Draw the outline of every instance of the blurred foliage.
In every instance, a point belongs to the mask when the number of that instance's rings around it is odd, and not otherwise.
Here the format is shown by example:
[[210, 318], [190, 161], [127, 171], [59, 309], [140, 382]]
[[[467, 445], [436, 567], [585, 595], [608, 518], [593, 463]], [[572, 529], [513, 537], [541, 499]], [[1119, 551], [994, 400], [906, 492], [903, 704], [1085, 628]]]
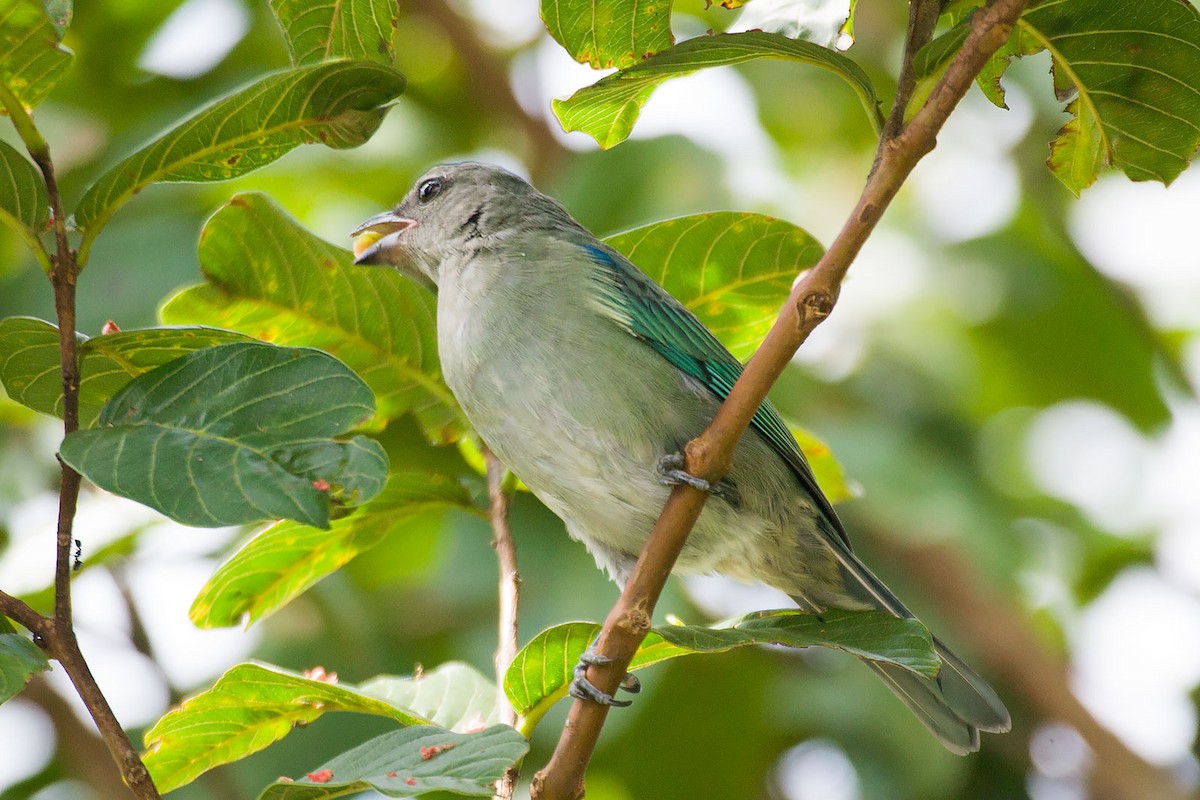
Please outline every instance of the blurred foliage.
[[[902, 192], [882, 231], [917, 248], [923, 272], [919, 292], [885, 297], [883, 312], [861, 314], [841, 331], [857, 352], [800, 358], [772, 392], [778, 407], [826, 442], [863, 496], [841, 507], [865, 560], [996, 685], [1014, 712], [1014, 733], [985, 739], [983, 753], [966, 760], [948, 755], [874, 678], [840, 654], [747, 647], [715, 658], [682, 658], [647, 670], [648, 690], [632, 709], [612, 715], [588, 779], [593, 798], [791, 797], [779, 772], [781, 754], [806, 739], [832, 742], [850, 758], [863, 799], [1022, 797], [1035, 771], [1028, 742], [1043, 713], [956, 639], [972, 623], [905, 576], [904, 564], [874, 557], [873, 531], [961, 548], [985, 589], [1009, 600], [1051, 653], [1068, 659], [1074, 616], [1129, 566], [1153, 563], [1156, 530], [1113, 531], [1078, 507], [1048, 494], [1032, 477], [1025, 446], [1036, 412], [1070, 399], [1102, 403], [1148, 437], [1170, 425], [1174, 404], [1191, 397], [1180, 352], [1194, 331], [1160, 331], [1141, 308], [1136, 291], [1098, 274], [1071, 242], [1065, 220], [1073, 199], [1045, 165], [1047, 141], [1063, 126], [1075, 151], [1067, 185], [1078, 191], [1108, 156], [1136, 177], [1179, 171], [1145, 164], [1146, 152], [1102, 148], [1111, 106], [1085, 113], [1090, 79], [1084, 75], [1068, 121], [1056, 103], [1034, 100], [1026, 130], [1003, 151], [1021, 183], [1012, 217], [985, 235], [939, 240], [911, 192]], [[777, 190], [766, 184], [759, 141], [724, 142], [683, 118], [677, 132], [643, 139], [627, 115], [633, 139], [603, 151], [579, 134], [560, 138], [542, 77], [571, 64], [536, 21], [534, 0], [501, 10], [472, 2], [401, 3], [392, 46], [408, 86], [369, 142], [354, 150], [302, 148], [230, 183], [141, 187], [130, 175], [112, 177], [128, 202], [97, 237], [79, 284], [81, 333], [94, 336], [109, 319], [129, 331], [166, 321], [217, 324], [258, 335], [269, 322], [350, 362], [374, 390], [382, 412], [371, 428], [397, 472], [462, 477], [473, 471], [438, 432], [455, 427], [453, 403], [436, 404], [410, 385], [376, 385], [365, 362], [430, 358], [423, 343], [380, 334], [377, 318], [320, 320], [253, 280], [340, 253], [353, 224], [394, 202], [430, 163], [467, 156], [495, 160], [523, 170], [601, 236], [701, 212], [758, 212], [791, 221], [827, 241], [851, 206], [871, 163], [875, 140], [864, 86], [890, 98], [906, 17], [904, 3], [863, 4], [855, 14], [852, 70], [828, 53], [840, 75], [794, 63], [728, 57], [756, 115], [740, 122], [761, 134]], [[261, 619], [255, 657], [299, 671], [319, 662], [354, 682], [463, 659], [489, 675], [495, 636], [495, 563], [488, 526], [468, 502], [482, 487], [469, 477], [414, 497], [393, 482], [376, 501], [396, 513], [392, 526], [360, 526], [354, 514], [332, 523], [346, 537], [317, 550], [280, 584], [220, 610], [220, 624]], [[60, 27], [28, 23], [54, 50], [35, 120], [51, 145], [69, 209], [106, 170], [206, 102], [323, 52], [375, 58], [386, 39], [314, 41], [287, 1], [230, 0], [246, 18], [246, 31], [216, 63], [188, 78], [147, 72], [139, 59], [180, 2], [121, 0], [78, 7], [59, 48]], [[603, 618], [616, 593], [557, 519], [527, 494], [517, 494], [511, 512], [523, 578], [522, 639], [567, 620]], [[366, 716], [325, 716], [258, 755], [211, 773], [172, 797], [253, 797], [279, 775], [298, 775], [389, 728]], [[56, 488], [53, 432], [12, 400], [0, 407], [0, 566], [36, 551], [18, 546], [23, 507]], [[0, 316], [54, 317], [46, 279], [20, 235], [0, 225]], [[125, 566], [116, 569], [81, 518], [84, 555], [97, 574], [154, 572], [167, 556], [118, 537]], [[21, 155], [4, 148], [0, 213], [39, 224]], [[738, 13], [695, 1], [675, 4], [676, 37], [730, 28]], [[22, 800], [74, 773], [62, 729], [57, 753], [38, 773], [0, 793], [0, 800]], [[253, 214], [262, 227], [247, 249], [258, 261], [229, 265], [221, 226], [234, 214]], [[1009, 68], [1005, 84], [1032, 98], [1053, 96], [1043, 63]], [[305, 550], [291, 522], [243, 540], [240, 555], [274, 556], [273, 541]], [[304, 291], [406, 292], [371, 273], [311, 283]], [[629, 52], [666, 47], [660, 28], [647, 44], [615, 38], [610, 55], [575, 47], [577, 59], [625, 65]], [[701, 621], [706, 613], [673, 581], [657, 612]], [[534, 738], [528, 764], [545, 763], [563, 710], [557, 706]], [[1054, 580], [1066, 598], [1054, 605], [1028, 588], [1031, 574]], [[84, 354], [120, 363], [120, 341], [96, 338]], [[836, 323], [864, 286], [852, 268]], [[1173, 145], [1179, 169], [1196, 147], [1189, 131]], [[184, 554], [212, 569], [232, 549]], [[168, 685], [174, 698], [212, 685], [215, 673], [200, 684]], [[428, 314], [429, 297], [412, 293], [402, 307]], [[1063, 95], [1067, 55], [1055, 63], [1055, 85]], [[391, 4], [365, 1], [327, 7], [380, 9]], [[542, 2], [542, 13], [590, 4]], [[1032, 52], [1033, 26], [1013, 48]], [[639, 109], [659, 78], [634, 92]], [[153, 648], [170, 649], [173, 639], [156, 631]], [[289, 216], [328, 241], [297, 232]], [[7, 123], [0, 138], [22, 150]], [[282, 247], [269, 234], [293, 229]], [[47, 601], [41, 585], [25, 596]]]

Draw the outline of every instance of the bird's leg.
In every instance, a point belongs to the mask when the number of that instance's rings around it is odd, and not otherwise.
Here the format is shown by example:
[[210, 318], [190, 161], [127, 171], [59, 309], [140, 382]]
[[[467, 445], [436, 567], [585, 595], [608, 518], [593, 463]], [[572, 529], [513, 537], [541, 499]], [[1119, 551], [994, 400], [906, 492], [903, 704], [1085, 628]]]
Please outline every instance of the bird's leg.
[[[598, 666], [611, 663], [612, 658], [595, 652], [595, 641], [593, 641], [581, 656], [573, 671], [574, 678], [570, 685], [569, 694], [577, 699], [588, 700], [599, 704], [620, 707], [629, 707], [633, 701], [616, 700], [613, 696], [600, 690], [587, 679], [586, 673], [589, 666]], [[626, 673], [619, 684], [620, 688], [631, 693], [639, 693], [641, 688], [640, 682], [632, 673]]]
[[723, 497], [726, 492], [725, 486], [720, 483], [714, 485], [708, 481], [695, 476], [685, 470], [685, 457], [680, 451], [664, 455], [659, 461], [656, 467], [661, 483], [668, 485], [688, 485], [717, 497]]

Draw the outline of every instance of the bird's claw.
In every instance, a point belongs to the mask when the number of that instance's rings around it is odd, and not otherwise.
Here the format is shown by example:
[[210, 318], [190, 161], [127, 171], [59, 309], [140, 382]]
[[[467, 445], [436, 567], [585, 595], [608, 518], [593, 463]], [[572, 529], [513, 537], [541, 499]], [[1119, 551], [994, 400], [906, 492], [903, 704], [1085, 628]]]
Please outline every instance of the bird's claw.
[[[570, 696], [583, 700], [589, 700], [598, 704], [619, 707], [629, 707], [633, 701], [620, 700], [599, 689], [588, 679], [586, 674], [589, 666], [601, 666], [612, 662], [613, 658], [599, 654], [595, 650], [594, 640], [581, 656], [573, 671], [573, 678], [569, 690]], [[631, 693], [638, 693], [641, 689], [640, 681], [632, 673], [626, 673], [619, 685], [621, 689]]]
[[675, 452], [665, 455], [659, 461], [656, 468], [662, 483], [666, 485], [687, 485], [715, 496], [721, 496], [722, 490], [719, 485], [714, 485], [708, 481], [693, 475], [684, 469], [685, 459], [682, 453]]

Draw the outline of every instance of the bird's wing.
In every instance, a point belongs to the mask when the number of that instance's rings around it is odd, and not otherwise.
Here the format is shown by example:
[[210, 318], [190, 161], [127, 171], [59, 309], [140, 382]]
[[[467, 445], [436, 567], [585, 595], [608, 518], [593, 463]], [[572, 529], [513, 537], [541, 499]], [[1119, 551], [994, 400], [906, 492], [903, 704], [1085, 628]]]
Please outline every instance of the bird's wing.
[[[598, 266], [599, 310], [635, 337], [656, 351], [673, 365], [701, 383], [720, 401], [726, 398], [743, 369], [742, 365], [694, 315], [666, 291], [616, 251], [594, 244], [582, 244], [583, 248]], [[846, 545], [851, 544], [833, 508], [819, 487], [808, 463], [791, 433], [771, 402], [765, 399], [752, 418], [751, 425], [785, 461], [822, 511]]]

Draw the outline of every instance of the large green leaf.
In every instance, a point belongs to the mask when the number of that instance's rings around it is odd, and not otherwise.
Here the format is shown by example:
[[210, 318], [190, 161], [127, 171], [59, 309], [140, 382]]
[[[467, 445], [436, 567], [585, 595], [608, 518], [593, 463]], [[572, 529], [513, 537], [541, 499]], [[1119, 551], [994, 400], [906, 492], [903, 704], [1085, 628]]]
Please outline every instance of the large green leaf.
[[396, 25], [398, 6], [394, 0], [287, 0], [271, 0], [271, 7], [285, 35], [293, 65], [314, 63], [337, 58], [347, 58], [378, 61], [390, 65], [394, 64], [395, 56], [392, 38]]
[[85, 260], [90, 241], [120, 205], [154, 182], [204, 182], [230, 179], [272, 162], [300, 144], [320, 142], [334, 148], [348, 148], [362, 144], [375, 132], [388, 108], [384, 105], [404, 91], [405, 78], [392, 67], [370, 61], [342, 61], [316, 64], [265, 77], [230, 96], [213, 103], [113, 167], [86, 191], [75, 213], [76, 225], [86, 232], [79, 257]]
[[508, 726], [499, 725], [476, 733], [457, 734], [434, 727], [414, 727], [383, 734], [335, 758], [302, 778], [278, 781], [268, 786], [259, 796], [260, 800], [324, 800], [373, 790], [386, 797], [412, 797], [432, 792], [448, 792], [460, 795], [492, 797], [497, 780], [528, 751], [529, 745], [521, 735]]
[[[74, 54], [59, 44], [60, 34], [41, 0], [0, 0], [0, 83], [25, 107], [35, 107], [50, 91], [71, 63]], [[0, 102], [0, 113], [5, 109]]]
[[659, 84], [670, 78], [689, 74], [703, 68], [735, 65], [762, 58], [786, 59], [816, 66], [829, 70], [846, 80], [858, 95], [874, 125], [879, 126], [881, 122], [878, 99], [871, 81], [859, 66], [841, 54], [814, 44], [760, 31], [697, 37], [680, 43], [633, 66], [603, 78], [595, 84], [579, 90], [566, 100], [554, 100], [552, 105], [564, 129], [568, 131], [582, 130], [595, 138], [602, 148], [611, 148], [628, 137], [642, 107]]
[[39, 249], [38, 235], [45, 229], [49, 218], [49, 199], [43, 176], [33, 163], [7, 143], [0, 141], [0, 222], [8, 225], [22, 237], [35, 251]]
[[671, 31], [671, 1], [643, 2], [639, 0], [540, 0], [541, 15], [551, 36], [577, 61], [590, 64], [594, 68], [627, 67], [671, 46], [674, 40]]
[[332, 440], [369, 417], [374, 409], [370, 390], [350, 369], [322, 351], [249, 342], [227, 344], [190, 353], [133, 379], [102, 408], [96, 428], [73, 432], [63, 442], [59, 453], [67, 463], [104, 489], [137, 500], [184, 524], [207, 526], [239, 524], [274, 518], [295, 519], [321, 528], [329, 525], [331, 497], [350, 504], [365, 502], [381, 491], [387, 471], [387, 457], [378, 443], [359, 435], [345, 442]]
[[0, 615], [0, 704], [22, 691], [27, 682], [36, 674], [50, 669], [50, 665], [44, 653], [25, 635], [18, 634], [6, 618]]
[[[102, 406], [133, 378], [190, 352], [216, 345], [249, 340], [244, 334], [199, 326], [125, 331], [89, 338], [78, 334], [80, 366], [79, 404], [80, 426], [86, 428], [93, 426]], [[42, 320], [25, 317], [11, 317], [0, 321], [0, 379], [10, 398], [36, 411], [62, 417], [62, 394], [57, 327]]]
[[144, 734], [148, 751], [143, 759], [160, 791], [165, 793], [188, 783], [214, 767], [241, 759], [278, 741], [299, 726], [303, 726], [332, 711], [350, 711], [388, 717], [405, 726], [428, 724], [426, 720], [394, 705], [355, 689], [261, 664], [249, 663], [233, 666], [211, 688], [184, 701], [179, 707], [170, 711]]
[[[1055, 93], [1060, 100], [1069, 100], [1067, 110], [1072, 116], [1051, 143], [1050, 169], [1075, 194], [1093, 183], [1100, 169], [1108, 164], [1124, 171], [1131, 179], [1170, 182], [1188, 165], [1200, 142], [1200, 12], [1191, 4], [1174, 0], [1114, 3], [1109, 0], [1033, 0], [1022, 15], [1008, 43], [998, 51], [978, 77], [980, 86], [994, 103], [1004, 108], [1004, 92], [999, 82], [1011, 59], [1047, 50], [1051, 54]], [[932, 81], [965, 39], [966, 20], [929, 45], [917, 65]]]
[[470, 495], [461, 484], [442, 476], [425, 472], [400, 472], [391, 474], [385, 487], [377, 497], [348, 516], [333, 522], [327, 531], [290, 521], [277, 523], [257, 534], [223, 564], [201, 590], [188, 613], [194, 623], [202, 628], [249, 624], [268, 616], [321, 579], [390, 536], [404, 534], [406, 524], [416, 514], [433, 508], [471, 505]]
[[752, 354], [771, 325], [797, 274], [815, 265], [823, 253], [823, 246], [804, 230], [788, 222], [757, 214], [741, 212], [717, 212], [678, 218], [652, 224], [609, 237], [606, 242], [616, 248], [697, 315], [734, 355], [743, 361]]
[[357, 689], [362, 693], [408, 711], [436, 725], [458, 732], [476, 731], [498, 722], [499, 713], [497, 689], [494, 683], [473, 667], [462, 662], [448, 662], [431, 671], [411, 677], [379, 676], [362, 683]]
[[[685, 655], [722, 652], [745, 645], [774, 643], [794, 647], [820, 646], [843, 650], [861, 658], [892, 663], [929, 677], [935, 677], [940, 667], [928, 630], [916, 620], [898, 618], [884, 612], [830, 610], [820, 615], [791, 610], [758, 612], [713, 626], [667, 626], [652, 629], [631, 661], [631, 671]], [[559, 625], [541, 632], [519, 652], [505, 675], [504, 689], [517, 714], [526, 718], [525, 729], [535, 722], [566, 693], [580, 655], [599, 633], [599, 624], [576, 622]]]
[[436, 348], [435, 300], [432, 294], [392, 270], [353, 268], [350, 253], [311, 234], [263, 195], [238, 195], [212, 217], [202, 233], [198, 256], [208, 283], [188, 289], [170, 300], [160, 312], [166, 322], [211, 324], [282, 344], [317, 347], [333, 354], [357, 371], [377, 395], [377, 426], [405, 412], [412, 412], [434, 441], [454, 440], [467, 425], [456, 402], [441, 378]]

